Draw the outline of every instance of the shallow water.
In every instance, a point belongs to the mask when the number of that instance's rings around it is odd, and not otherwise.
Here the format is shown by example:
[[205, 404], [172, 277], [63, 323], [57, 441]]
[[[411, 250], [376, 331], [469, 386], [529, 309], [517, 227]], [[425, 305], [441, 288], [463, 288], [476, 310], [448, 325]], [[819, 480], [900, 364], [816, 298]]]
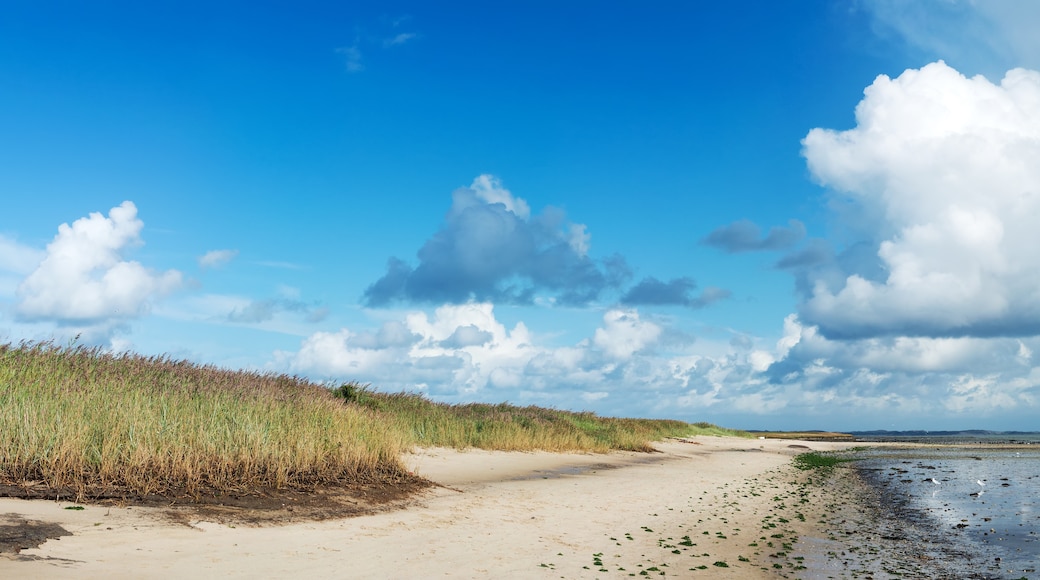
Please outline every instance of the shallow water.
[[912, 519], [914, 524], [930, 529], [933, 537], [960, 550], [976, 563], [982, 563], [994, 578], [1036, 578], [1040, 565], [1040, 447], [1030, 445], [994, 447], [990, 446], [888, 448], [872, 448], [860, 454], [866, 458], [855, 465], [866, 481], [877, 488], [885, 498], [885, 503], [902, 518]]

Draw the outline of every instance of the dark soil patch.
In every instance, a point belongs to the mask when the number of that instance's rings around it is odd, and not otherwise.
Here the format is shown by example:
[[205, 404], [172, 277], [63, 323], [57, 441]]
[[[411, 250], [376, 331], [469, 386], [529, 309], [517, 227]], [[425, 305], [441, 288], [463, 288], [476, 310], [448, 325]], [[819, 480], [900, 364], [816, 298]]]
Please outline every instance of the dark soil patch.
[[136, 506], [162, 508], [172, 520], [186, 524], [193, 520], [203, 520], [229, 524], [252, 525], [276, 525], [309, 520], [323, 520], [364, 515], [401, 507], [421, 491], [435, 485], [425, 479], [410, 475], [398, 475], [376, 481], [360, 482], [338, 482], [317, 486], [294, 488], [257, 488], [238, 490], [208, 490], [194, 495], [176, 491], [160, 494], [140, 494], [116, 487], [84, 490], [81, 494], [77, 490], [53, 488], [43, 485], [22, 486], [0, 483], [0, 497], [73, 501], [86, 504], [119, 507]]
[[21, 550], [37, 548], [49, 539], [55, 539], [71, 534], [59, 525], [55, 524], [25, 519], [16, 514], [0, 515], [0, 554], [18, 554]]

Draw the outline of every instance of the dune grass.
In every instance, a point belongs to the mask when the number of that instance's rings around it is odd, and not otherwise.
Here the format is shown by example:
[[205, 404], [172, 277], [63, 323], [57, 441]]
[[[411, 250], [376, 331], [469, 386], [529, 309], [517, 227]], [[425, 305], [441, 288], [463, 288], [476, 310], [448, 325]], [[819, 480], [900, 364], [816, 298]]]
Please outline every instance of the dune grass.
[[91, 348], [62, 349], [46, 343], [0, 348], [0, 478], [6, 481], [39, 482], [53, 488], [74, 490], [80, 496], [110, 488], [127, 489], [139, 494], [202, 493], [212, 490], [313, 485], [342, 480], [363, 480], [391, 476], [403, 470], [398, 458], [405, 442], [398, 431], [371, 412], [344, 406], [318, 385], [287, 376], [228, 371], [164, 358], [106, 354]]
[[17, 346], [0, 345], [0, 483], [68, 490], [82, 498], [114, 491], [145, 495], [247, 493], [266, 488], [304, 488], [333, 483], [392, 481], [405, 475], [400, 455], [415, 446], [474, 447], [503, 450], [608, 451], [613, 449], [650, 450], [650, 442], [667, 437], [699, 434], [742, 435], [713, 425], [642, 419], [616, 419], [544, 408], [478, 404], [440, 405], [413, 393], [382, 394], [352, 382], [333, 390], [297, 377], [228, 370], [160, 357], [107, 353], [95, 348], [61, 347], [48, 343], [23, 343]]
[[585, 451], [604, 452], [612, 450], [652, 451], [651, 442], [670, 437], [682, 437], [701, 434], [747, 436], [745, 433], [721, 428], [705, 423], [691, 424], [681, 421], [601, 417], [589, 412], [572, 412], [533, 406], [521, 407], [504, 403], [492, 405], [479, 403], [452, 405], [434, 403], [419, 394], [407, 393], [384, 394], [372, 391], [365, 385], [347, 383], [334, 390], [335, 394], [350, 404], [384, 413], [417, 446], [471, 447], [498, 450], [522, 451], [534, 449], [556, 451]]

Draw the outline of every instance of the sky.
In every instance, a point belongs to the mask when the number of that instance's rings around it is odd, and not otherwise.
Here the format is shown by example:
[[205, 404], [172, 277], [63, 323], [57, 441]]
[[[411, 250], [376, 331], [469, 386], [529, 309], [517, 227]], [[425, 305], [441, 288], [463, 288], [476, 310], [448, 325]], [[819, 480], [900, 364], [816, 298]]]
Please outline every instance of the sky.
[[691, 1], [357, 2], [73, 2], [5, 1], [0, 32], [0, 342], [49, 341], [306, 377], [333, 385], [353, 379], [384, 391], [420, 392], [443, 403], [506, 402], [634, 417], [672, 418], [749, 429], [1040, 429], [1040, 163], [1040, 5], [1024, 0]]

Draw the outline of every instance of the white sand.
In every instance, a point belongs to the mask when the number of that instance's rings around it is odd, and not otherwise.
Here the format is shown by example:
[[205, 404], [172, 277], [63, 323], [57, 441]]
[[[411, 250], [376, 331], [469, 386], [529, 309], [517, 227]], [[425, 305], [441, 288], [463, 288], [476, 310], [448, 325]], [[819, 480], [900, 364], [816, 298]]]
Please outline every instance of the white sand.
[[[656, 444], [662, 453], [569, 454], [426, 450], [405, 458], [419, 473], [445, 486], [426, 491], [406, 508], [361, 517], [256, 528], [200, 521], [188, 526], [171, 523], [159, 509], [86, 506], [84, 511], [64, 510], [68, 503], [0, 499], [0, 527], [5, 514], [59, 524], [72, 534], [14, 555], [0, 555], [0, 578], [313, 578], [562, 578], [627, 577], [647, 569], [652, 577], [664, 570], [670, 577], [737, 578], [776, 577], [768, 567], [768, 549], [748, 546], [762, 537], [763, 521], [777, 507], [778, 494], [790, 492], [789, 457], [806, 449], [788, 447], [799, 443], [817, 450], [840, 448], [844, 444], [708, 437], [698, 437], [685, 442], [673, 441]], [[681, 545], [687, 535], [694, 546]]]

